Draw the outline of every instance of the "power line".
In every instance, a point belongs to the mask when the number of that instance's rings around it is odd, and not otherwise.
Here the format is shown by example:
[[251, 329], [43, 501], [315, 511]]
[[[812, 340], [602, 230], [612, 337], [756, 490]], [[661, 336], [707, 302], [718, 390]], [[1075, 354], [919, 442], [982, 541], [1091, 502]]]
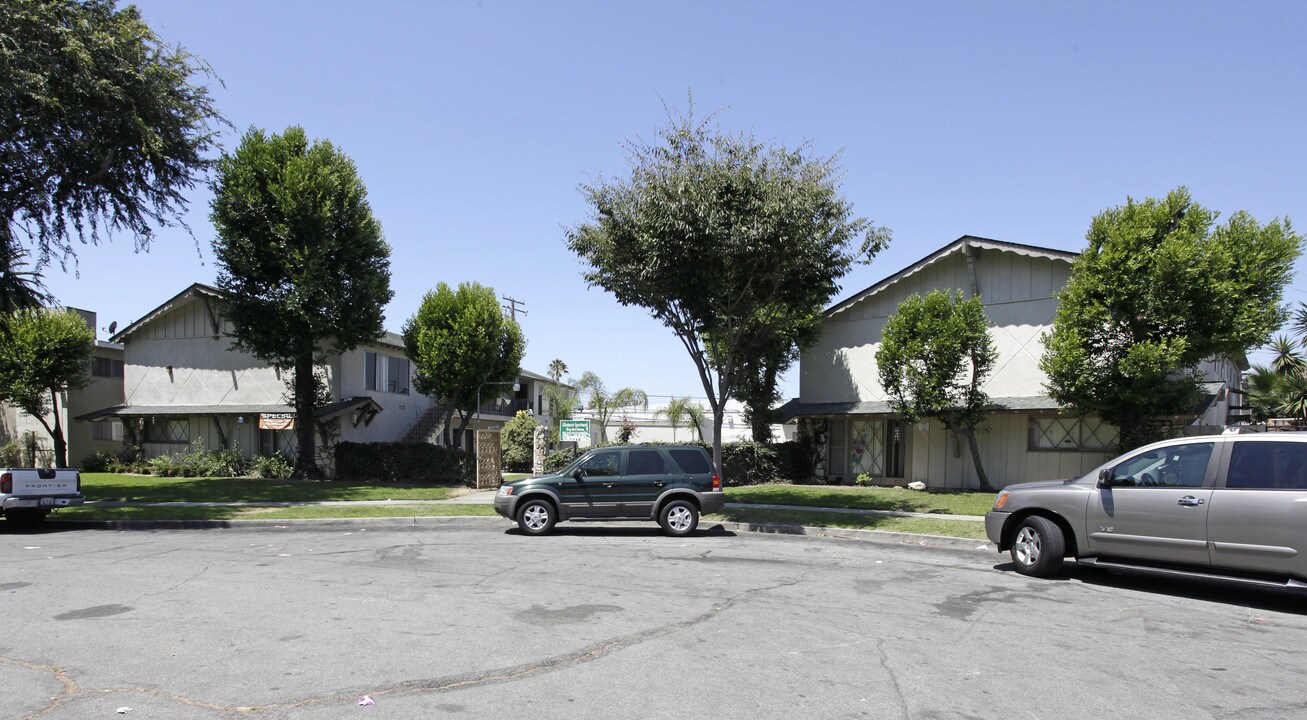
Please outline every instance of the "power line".
[[519, 310], [518, 305], [525, 305], [525, 302], [508, 296], [502, 296], [502, 299], [506, 301], [508, 305], [502, 306], [504, 310], [508, 312], [513, 320], [516, 321], [518, 312], [520, 312], [524, 316], [529, 313], [524, 309]]

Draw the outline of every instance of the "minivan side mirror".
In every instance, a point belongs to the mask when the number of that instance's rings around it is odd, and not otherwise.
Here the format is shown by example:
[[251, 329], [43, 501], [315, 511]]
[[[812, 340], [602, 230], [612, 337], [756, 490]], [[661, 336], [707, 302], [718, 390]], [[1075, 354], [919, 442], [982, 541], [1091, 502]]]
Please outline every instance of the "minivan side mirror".
[[580, 468], [575, 468], [571, 474], [572, 478], [579, 481], [583, 479], [584, 474]]

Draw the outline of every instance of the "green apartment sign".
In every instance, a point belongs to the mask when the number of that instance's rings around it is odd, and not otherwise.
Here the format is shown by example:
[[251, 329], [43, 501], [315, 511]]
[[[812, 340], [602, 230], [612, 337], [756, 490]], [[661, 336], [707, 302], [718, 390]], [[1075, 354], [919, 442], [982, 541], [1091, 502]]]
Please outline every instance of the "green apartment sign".
[[590, 440], [590, 421], [587, 419], [579, 420], [564, 420], [560, 421], [560, 442], [582, 442]]

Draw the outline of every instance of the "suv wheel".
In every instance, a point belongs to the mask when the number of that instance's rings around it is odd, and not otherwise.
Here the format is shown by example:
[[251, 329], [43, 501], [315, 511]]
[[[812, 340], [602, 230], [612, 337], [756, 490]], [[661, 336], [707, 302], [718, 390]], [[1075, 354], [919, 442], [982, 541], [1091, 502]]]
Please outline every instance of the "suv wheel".
[[660, 524], [666, 533], [672, 536], [686, 536], [692, 533], [697, 527], [699, 516], [698, 510], [693, 503], [685, 500], [673, 500], [665, 505], [660, 512], [659, 519]]
[[529, 535], [542, 535], [550, 532], [557, 520], [557, 513], [553, 506], [550, 502], [539, 499], [533, 499], [526, 502], [518, 509], [517, 521], [522, 532]]
[[1010, 551], [1011, 557], [1017, 571], [1025, 575], [1040, 577], [1046, 577], [1056, 574], [1060, 569], [1064, 559], [1065, 543], [1062, 531], [1054, 522], [1042, 516], [1032, 515], [1022, 520], [1016, 529]]

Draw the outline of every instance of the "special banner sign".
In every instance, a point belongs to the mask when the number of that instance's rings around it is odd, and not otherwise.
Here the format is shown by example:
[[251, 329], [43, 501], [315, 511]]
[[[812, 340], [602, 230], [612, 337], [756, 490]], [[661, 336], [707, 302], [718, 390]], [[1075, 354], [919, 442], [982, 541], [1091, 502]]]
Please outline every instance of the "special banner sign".
[[260, 415], [259, 426], [260, 430], [290, 430], [295, 428], [295, 413], [264, 413]]

